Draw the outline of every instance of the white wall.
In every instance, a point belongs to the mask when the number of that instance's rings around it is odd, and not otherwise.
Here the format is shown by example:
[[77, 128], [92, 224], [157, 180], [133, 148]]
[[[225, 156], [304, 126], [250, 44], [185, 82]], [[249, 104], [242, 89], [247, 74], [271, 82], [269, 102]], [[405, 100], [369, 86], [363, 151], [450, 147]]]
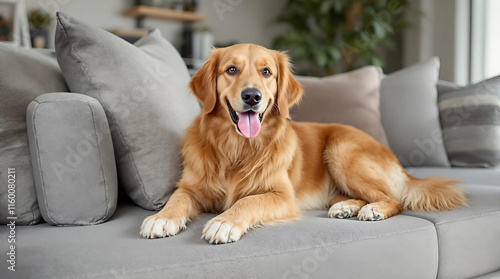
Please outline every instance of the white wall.
[[[215, 43], [246, 42], [260, 44], [267, 47], [271, 46], [273, 38], [281, 32], [283, 32], [283, 28], [279, 28], [274, 21], [286, 0], [267, 1], [263, 0], [198, 0], [198, 13], [205, 15], [207, 19], [203, 22], [197, 23], [195, 27], [208, 27], [215, 32]], [[39, 8], [51, 11], [54, 16], [56, 11], [63, 11], [85, 22], [105, 29], [126, 28], [133, 28], [136, 21], [132, 18], [122, 16], [122, 12], [133, 5], [134, 0], [25, 0], [28, 11]], [[149, 28], [157, 27], [162, 31], [162, 35], [178, 47], [181, 42], [182, 23], [151, 19], [145, 19], [145, 26]], [[53, 47], [53, 35], [55, 28], [55, 18], [52, 23], [50, 43]]]
[[441, 61], [440, 79], [451, 81], [461, 84], [466, 84], [468, 80], [469, 40], [469, 7], [468, 0], [415, 0], [410, 2], [412, 9], [408, 11], [409, 14], [414, 13], [419, 10], [423, 13], [415, 27], [404, 32], [403, 48], [404, 58], [403, 65], [408, 66], [427, 59], [433, 56], [439, 56]]
[[498, 13], [500, 10], [500, 1], [487, 0], [486, 22], [485, 39], [484, 45], [485, 51], [485, 57], [488, 57], [485, 61], [484, 70], [484, 78], [490, 78], [500, 74], [500, 37], [499, 33], [500, 27], [500, 17]]
[[275, 21], [287, 0], [275, 0], [271, 1], [259, 0], [199, 0], [199, 12], [207, 16], [207, 20], [197, 25], [200, 26], [208, 26], [215, 34], [215, 41], [221, 43], [228, 43], [234, 41], [241, 43], [254, 43], [267, 47], [271, 47], [273, 38], [285, 31]]

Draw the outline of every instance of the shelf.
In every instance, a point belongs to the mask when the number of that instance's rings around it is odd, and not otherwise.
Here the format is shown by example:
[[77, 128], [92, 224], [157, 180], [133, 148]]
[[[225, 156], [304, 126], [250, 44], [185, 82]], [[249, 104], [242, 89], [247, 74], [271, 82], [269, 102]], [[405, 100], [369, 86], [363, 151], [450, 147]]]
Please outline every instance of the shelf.
[[123, 13], [125, 16], [129, 16], [138, 18], [143, 17], [147, 17], [177, 21], [186, 22], [193, 22], [205, 20], [205, 16], [198, 14], [194, 12], [180, 11], [170, 9], [139, 5], [131, 8], [127, 10]]
[[107, 30], [111, 33], [117, 36], [122, 37], [134, 37], [139, 38], [145, 36], [150, 31], [147, 29], [114, 29], [110, 30]]

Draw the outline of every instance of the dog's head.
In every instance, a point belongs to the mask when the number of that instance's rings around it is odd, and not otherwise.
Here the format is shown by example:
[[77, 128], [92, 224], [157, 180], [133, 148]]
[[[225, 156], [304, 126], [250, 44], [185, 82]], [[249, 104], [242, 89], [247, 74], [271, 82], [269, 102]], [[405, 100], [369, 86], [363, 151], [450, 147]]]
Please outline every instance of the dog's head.
[[190, 87], [193, 93], [203, 105], [202, 113], [211, 114], [217, 106], [224, 110], [228, 119], [233, 122], [237, 132], [247, 138], [254, 138], [260, 133], [261, 123], [273, 115], [289, 118], [289, 107], [298, 101], [302, 94], [302, 89], [291, 73], [289, 59], [285, 53], [267, 49], [258, 45], [246, 44], [239, 44], [224, 48], [214, 49], [209, 59], [195, 75], [190, 82]]

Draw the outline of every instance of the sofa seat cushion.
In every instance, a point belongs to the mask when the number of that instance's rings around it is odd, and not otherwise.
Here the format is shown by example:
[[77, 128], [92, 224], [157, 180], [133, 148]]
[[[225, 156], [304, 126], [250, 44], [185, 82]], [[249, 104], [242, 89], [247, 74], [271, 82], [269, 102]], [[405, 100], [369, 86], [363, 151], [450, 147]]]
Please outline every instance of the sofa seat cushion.
[[482, 168], [451, 168], [429, 167], [419, 167], [417, 168], [407, 168], [406, 171], [412, 175], [417, 177], [422, 178], [430, 176], [442, 176], [449, 177], [455, 179], [459, 179], [463, 182], [469, 184], [491, 185], [500, 187], [500, 168], [492, 168], [488, 169]]
[[[81, 227], [55, 227], [43, 224], [32, 227], [17, 227], [18, 246], [17, 253], [23, 257], [18, 262], [16, 274], [20, 278], [185, 278], [306, 278], [397, 278], [435, 278], [437, 273], [437, 239], [434, 225], [426, 220], [402, 215], [380, 222], [365, 222], [354, 219], [341, 220], [326, 218], [326, 211], [308, 211], [303, 220], [250, 231], [239, 242], [213, 246], [200, 239], [203, 226], [214, 214], [207, 215], [189, 224], [187, 230], [174, 237], [161, 239], [144, 239], [139, 236], [139, 225], [151, 212], [129, 204], [119, 204], [117, 211], [109, 221], [100, 225]], [[7, 229], [4, 225], [0, 230], [0, 235], [5, 234]], [[1, 253], [0, 260], [5, 261], [6, 253]], [[0, 251], [7, 251], [3, 246]]]
[[461, 208], [451, 211], [446, 211], [433, 213], [427, 212], [406, 212], [405, 215], [422, 218], [430, 221], [435, 224], [438, 237], [439, 249], [439, 267], [438, 278], [469, 278], [480, 275], [500, 269], [500, 187], [481, 185], [467, 184], [462, 186], [468, 191], [468, 196], [470, 207]]

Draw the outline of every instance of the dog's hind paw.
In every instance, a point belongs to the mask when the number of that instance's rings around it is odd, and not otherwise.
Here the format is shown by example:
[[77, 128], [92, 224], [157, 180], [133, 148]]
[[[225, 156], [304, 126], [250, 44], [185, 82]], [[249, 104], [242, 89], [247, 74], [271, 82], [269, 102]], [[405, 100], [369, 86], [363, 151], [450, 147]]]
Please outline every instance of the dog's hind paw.
[[186, 218], [178, 219], [170, 219], [155, 215], [153, 215], [146, 218], [143, 222], [140, 229], [140, 235], [145, 238], [161, 238], [171, 236], [178, 234], [180, 230], [186, 229]]
[[331, 218], [347, 219], [357, 215], [359, 211], [362, 207], [357, 204], [354, 204], [348, 201], [340, 201], [342, 202], [338, 202], [331, 206], [328, 212], [328, 216]]
[[361, 209], [358, 214], [358, 219], [362, 221], [377, 221], [382, 220], [387, 218], [381, 211], [379, 207], [376, 205], [372, 204], [368, 204], [361, 208]]

